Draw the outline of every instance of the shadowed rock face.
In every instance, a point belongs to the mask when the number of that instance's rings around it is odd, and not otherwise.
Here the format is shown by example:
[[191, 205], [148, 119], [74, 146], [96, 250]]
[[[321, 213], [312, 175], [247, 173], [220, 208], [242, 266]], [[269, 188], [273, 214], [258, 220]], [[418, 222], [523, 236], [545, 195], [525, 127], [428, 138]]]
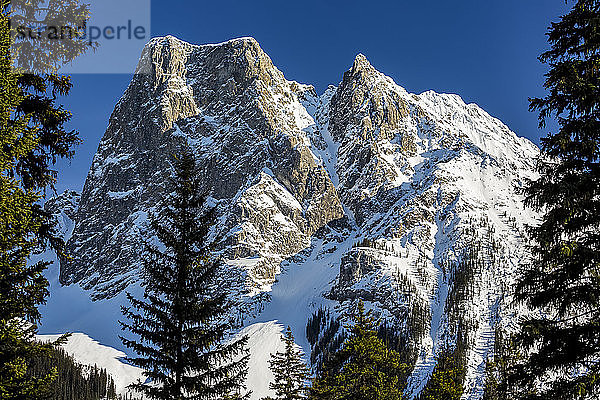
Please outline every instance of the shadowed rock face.
[[61, 283], [78, 283], [91, 291], [96, 299], [111, 297], [138, 280], [142, 243], [150, 238], [147, 216], [159, 210], [161, 199], [168, 194], [169, 160], [185, 143], [195, 152], [210, 200], [218, 209], [218, 222], [212, 236], [224, 261], [221, 286], [229, 290], [238, 322], [261, 311], [281, 269], [323, 265], [323, 269], [335, 268], [337, 279], [306, 286], [311, 293], [299, 293], [298, 312], [311, 312], [327, 299], [335, 301], [340, 314], [359, 297], [369, 301], [374, 310], [408, 337], [418, 359], [407, 393], [418, 394], [435, 364], [435, 356], [444, 346], [457, 340], [457, 325], [466, 333], [467, 398], [479, 398], [486, 357], [493, 345], [489, 338], [497, 326], [509, 326], [515, 314], [504, 296], [524, 255], [525, 225], [536, 223], [536, 215], [525, 208], [518, 190], [528, 178], [535, 178], [536, 147], [473, 104], [465, 104], [458, 96], [428, 92], [412, 95], [374, 68], [363, 55], [358, 55], [338, 87], [331, 86], [319, 97], [311, 87], [286, 80], [253, 38], [243, 38], [216, 45], [195, 46], [170, 37], [153, 39], [144, 49], [134, 78], [114, 110], [91, 167], [77, 208], [72, 194], [51, 203], [52, 213], [66, 205], [75, 226], [66, 246], [74, 260], [61, 263]]

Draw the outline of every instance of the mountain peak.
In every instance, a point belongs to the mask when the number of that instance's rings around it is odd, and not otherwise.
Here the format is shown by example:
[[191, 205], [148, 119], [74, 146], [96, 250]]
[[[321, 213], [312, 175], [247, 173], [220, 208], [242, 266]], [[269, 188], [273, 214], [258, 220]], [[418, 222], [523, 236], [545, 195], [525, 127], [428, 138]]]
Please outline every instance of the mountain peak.
[[145, 49], [151, 49], [161, 47], [173, 48], [174, 47], [184, 47], [193, 46], [193, 45], [172, 35], [166, 35], [168, 36], [154, 37], [146, 44]]
[[196, 47], [215, 46], [220, 46], [228, 44], [247, 43], [251, 43], [258, 44], [257, 40], [251, 36], [234, 38], [221, 42], [205, 44], [192, 44], [173, 35], [166, 35], [164, 36], [158, 36], [151, 39], [148, 43], [150, 45], [162, 44], [171, 43], [179, 43], [188, 45]]
[[145, 48], [155, 48], [159, 47], [174, 48], [181, 48], [185, 47], [194, 48], [211, 48], [220, 47], [243, 48], [250, 48], [259, 49], [262, 51], [258, 42], [254, 37], [240, 37], [217, 43], [213, 43], [198, 45], [187, 42], [172, 35], [162, 36], [153, 38], [146, 44]]
[[170, 59], [177, 58], [184, 60], [188, 54], [195, 53], [201, 53], [205, 56], [207, 53], [215, 51], [223, 57], [243, 54], [248, 58], [254, 58], [264, 60], [268, 59], [269, 63], [272, 64], [269, 58], [262, 49], [257, 41], [252, 37], [243, 37], [231, 39], [223, 42], [218, 43], [197, 45], [190, 43], [171, 35], [153, 38], [145, 45], [135, 74], [146, 73], [150, 73], [154, 70], [151, 67], [150, 59]]
[[353, 67], [357, 67], [363, 65], [369, 65], [370, 67], [370, 64], [367, 58], [364, 54], [360, 53], [358, 53], [355, 58], [354, 62]]
[[256, 46], [260, 47], [258, 42], [254, 37], [246, 36], [248, 37], [243, 37], [235, 38], [222, 42], [214, 44], [210, 44], [200, 45], [203, 46], [220, 46], [229, 44], [230, 45], [249, 45]]
[[352, 75], [362, 72], [366, 72], [373, 73], [377, 72], [377, 71], [368, 60], [365, 54], [359, 53], [355, 58], [351, 71]]

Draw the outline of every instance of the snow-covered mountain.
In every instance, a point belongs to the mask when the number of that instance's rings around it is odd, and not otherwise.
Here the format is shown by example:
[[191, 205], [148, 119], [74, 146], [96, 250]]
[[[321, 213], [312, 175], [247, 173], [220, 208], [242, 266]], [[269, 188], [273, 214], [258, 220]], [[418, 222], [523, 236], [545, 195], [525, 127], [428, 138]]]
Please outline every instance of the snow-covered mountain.
[[[143, 370], [139, 368], [132, 366], [123, 361], [126, 356], [126, 354], [111, 347], [103, 345], [83, 333], [72, 333], [67, 340], [66, 343], [61, 346], [67, 354], [72, 355], [76, 363], [86, 366], [96, 366], [106, 369], [107, 373], [113, 377], [117, 394], [135, 393], [129, 391], [127, 387], [130, 383], [135, 382], [139, 380], [144, 381]], [[58, 339], [61, 335], [38, 335], [37, 339], [42, 342], [50, 342]]]
[[[139, 281], [140, 244], [148, 235], [148, 216], [167, 192], [168, 160], [184, 143], [193, 147], [219, 217], [213, 236], [227, 265], [221, 276], [237, 306], [232, 314], [250, 333], [280, 332], [282, 326], [291, 325], [298, 343], [310, 354], [310, 345], [304, 334], [308, 317], [323, 306], [342, 318], [349, 305], [360, 298], [408, 341], [416, 362], [407, 393], [417, 395], [426, 383], [440, 351], [459, 342], [466, 350], [467, 369], [465, 399], [480, 398], [485, 361], [493, 348], [494, 328], [511, 324], [514, 314], [507, 294], [517, 266], [525, 256], [525, 225], [536, 222], [536, 215], [524, 207], [519, 189], [534, 176], [538, 148], [474, 104], [465, 104], [459, 96], [432, 92], [411, 94], [376, 69], [360, 53], [339, 84], [318, 95], [313, 87], [286, 80], [253, 38], [242, 38], [215, 45], [194, 46], [170, 36], [153, 39], [144, 49], [136, 74], [114, 111], [95, 156], [80, 199], [71, 193], [50, 202], [48, 207], [70, 203], [68, 214], [75, 227], [65, 227], [72, 261], [63, 260], [59, 274], [62, 284], [80, 284], [96, 301], [108, 301]], [[250, 335], [255, 357], [273, 352], [273, 346]], [[264, 380], [253, 379], [251, 386], [258, 393], [266, 393]], [[259, 376], [268, 366], [253, 365]]]

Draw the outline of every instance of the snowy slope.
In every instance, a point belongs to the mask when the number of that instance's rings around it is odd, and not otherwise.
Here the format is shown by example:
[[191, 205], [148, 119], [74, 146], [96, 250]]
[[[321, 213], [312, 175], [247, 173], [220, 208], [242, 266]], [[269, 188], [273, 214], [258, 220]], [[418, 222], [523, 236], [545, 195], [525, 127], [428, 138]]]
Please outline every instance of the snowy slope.
[[[123, 360], [126, 355], [121, 351], [115, 349], [101, 344], [95, 340], [83, 333], [73, 333], [62, 347], [68, 354], [74, 357], [75, 361], [83, 365], [105, 368], [114, 380], [117, 393], [122, 394], [129, 393], [128, 385], [139, 380], [145, 380], [142, 374], [143, 370], [125, 363]], [[37, 339], [41, 341], [54, 341], [62, 335], [38, 335]]]
[[249, 371], [247, 379], [247, 383], [248, 389], [252, 390], [251, 396], [251, 400], [259, 400], [269, 396], [273, 396], [274, 392], [269, 389], [269, 383], [273, 381], [273, 375], [267, 366], [272, 354], [279, 352], [283, 352], [285, 347], [282, 338], [284, 327], [276, 321], [252, 324], [244, 329], [240, 334], [248, 336], [248, 346], [251, 351], [248, 365]]

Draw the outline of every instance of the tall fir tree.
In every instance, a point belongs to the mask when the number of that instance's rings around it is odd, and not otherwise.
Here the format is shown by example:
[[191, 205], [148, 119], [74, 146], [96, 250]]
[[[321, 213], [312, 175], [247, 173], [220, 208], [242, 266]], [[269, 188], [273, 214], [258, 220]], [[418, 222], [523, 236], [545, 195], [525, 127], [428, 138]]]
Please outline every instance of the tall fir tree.
[[174, 174], [171, 180], [172, 194], [167, 197], [159, 214], [151, 217], [151, 226], [165, 249], [148, 244], [144, 266], [144, 299], [137, 299], [127, 294], [132, 307], [122, 307], [123, 314], [131, 323], [122, 323], [123, 328], [138, 336], [137, 340], [122, 338], [124, 344], [140, 356], [131, 359], [132, 363], [144, 369], [151, 383], [138, 383], [131, 386], [151, 398], [175, 400], [191, 399], [206, 400], [226, 398], [241, 398], [247, 369], [248, 356], [246, 347], [247, 337], [224, 343], [230, 327], [224, 320], [228, 310], [225, 293], [215, 287], [219, 263], [211, 257], [211, 249], [207, 237], [214, 220], [214, 212], [203, 208], [207, 196], [200, 191], [202, 176], [197, 170], [194, 158], [190, 151], [184, 151], [182, 155], [173, 161]]
[[351, 317], [352, 325], [347, 327], [350, 333], [340, 349], [327, 360], [322, 370], [316, 378], [310, 391], [309, 399], [320, 400], [401, 400], [406, 384], [408, 366], [403, 363], [401, 355], [395, 351], [388, 348], [382, 340], [377, 337], [374, 320], [371, 312], [366, 312], [362, 301], [360, 300]]
[[300, 350], [296, 348], [293, 335], [289, 325], [283, 338], [285, 346], [284, 351], [272, 355], [269, 363], [270, 369], [273, 373], [274, 377], [274, 381], [269, 384], [270, 389], [275, 391], [275, 398], [267, 398], [264, 400], [299, 400], [307, 398], [307, 388], [306, 384], [309, 377], [309, 371], [302, 358], [303, 354]]
[[466, 370], [464, 361], [458, 351], [449, 349], [445, 349], [438, 355], [436, 365], [432, 374], [424, 389], [419, 396], [419, 400], [460, 400], [464, 390], [464, 383]]
[[[0, 399], [35, 399], [44, 397], [55, 371], [41, 376], [31, 376], [27, 374], [27, 365], [33, 357], [47, 355], [57, 343], [45, 344], [37, 343], [34, 339], [40, 317], [38, 306], [44, 303], [48, 293], [47, 282], [42, 273], [49, 263], [44, 261], [29, 263], [30, 256], [51, 244], [56, 250], [61, 251], [61, 241], [57, 238], [49, 215], [43, 211], [39, 202], [42, 197], [41, 191], [52, 185], [56, 178], [56, 172], [51, 169], [57, 158], [72, 157], [72, 147], [78, 142], [77, 133], [63, 128], [72, 115], [57, 104], [57, 95], [67, 95], [71, 86], [69, 78], [43, 72], [26, 74], [14, 66], [14, 37], [10, 22], [16, 11], [26, 9], [32, 11], [31, 5], [18, 1], [3, 0], [0, 12]], [[58, 62], [57, 54], [47, 54], [46, 59]]]
[[525, 351], [526, 360], [513, 366], [508, 380], [510, 386], [522, 388], [516, 399], [591, 399], [600, 397], [600, 125], [600, 0], [578, 0], [568, 13], [550, 27], [548, 34], [550, 49], [540, 56], [540, 60], [550, 66], [545, 83], [547, 97], [531, 99], [530, 109], [539, 112], [540, 127], [550, 118], [557, 118], [559, 126], [558, 132], [548, 134], [542, 141], [543, 156], [539, 164], [541, 177], [529, 185], [526, 191], [528, 204], [543, 213], [542, 224], [531, 229], [533, 244], [533, 261], [523, 268], [522, 276], [516, 288], [516, 299], [538, 312], [537, 316], [527, 317], [522, 323], [515, 342]]

